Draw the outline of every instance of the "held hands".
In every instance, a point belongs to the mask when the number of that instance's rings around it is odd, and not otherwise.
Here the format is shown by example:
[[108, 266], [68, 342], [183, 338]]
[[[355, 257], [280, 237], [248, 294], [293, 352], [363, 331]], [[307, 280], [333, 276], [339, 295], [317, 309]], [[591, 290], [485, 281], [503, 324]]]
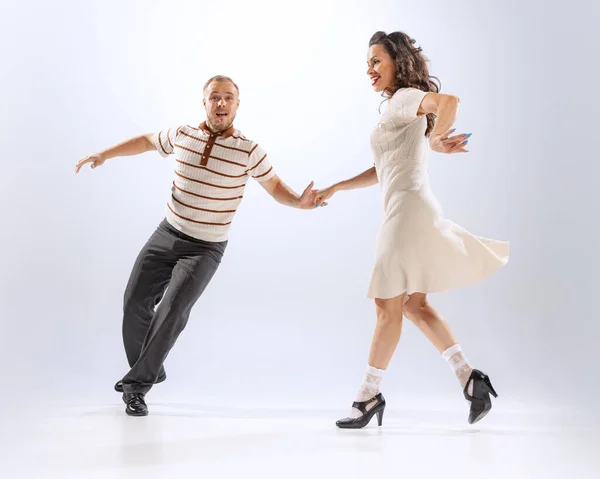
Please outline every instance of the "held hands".
[[323, 207], [329, 205], [325, 200], [329, 199], [334, 193], [333, 187], [327, 188], [328, 189], [317, 190], [313, 189], [314, 181], [307, 186], [300, 197], [298, 201], [298, 207], [302, 209], [312, 209], [316, 208], [320, 206]]
[[315, 191], [315, 201], [314, 203], [316, 207], [321, 206], [325, 206], [329, 203], [325, 202], [332, 197], [336, 191], [334, 187], [330, 185], [330, 187], [323, 189]]
[[431, 149], [439, 153], [453, 154], [454, 153], [467, 153], [466, 146], [471, 135], [472, 134], [463, 134], [452, 136], [448, 136], [456, 130], [452, 129], [442, 134], [432, 135], [429, 141]]
[[86, 164], [91, 163], [91, 168], [93, 169], [97, 167], [102, 165], [105, 161], [100, 154], [96, 154], [87, 157], [83, 159], [78, 162], [75, 168], [75, 173], [78, 173], [82, 167]]
[[302, 209], [311, 209], [315, 208], [319, 206], [326, 206], [328, 203], [317, 202], [317, 196], [319, 191], [313, 189], [314, 183], [313, 180], [306, 188], [303, 192], [298, 201], [298, 207]]

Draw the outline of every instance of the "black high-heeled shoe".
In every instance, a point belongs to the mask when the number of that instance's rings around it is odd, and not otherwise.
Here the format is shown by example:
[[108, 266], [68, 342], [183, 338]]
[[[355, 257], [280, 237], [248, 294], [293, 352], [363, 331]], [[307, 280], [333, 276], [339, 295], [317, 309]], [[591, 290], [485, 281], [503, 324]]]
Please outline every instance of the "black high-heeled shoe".
[[[486, 416], [493, 406], [490, 398], [491, 393], [496, 399], [498, 396], [492, 385], [488, 376], [480, 370], [473, 369], [463, 391], [465, 399], [471, 402], [470, 411], [468, 419], [469, 424], [474, 424]], [[473, 395], [468, 394], [469, 385], [473, 381]]]
[[[381, 392], [374, 397], [368, 400], [360, 402], [354, 402], [352, 407], [358, 409], [362, 414], [362, 416], [355, 418], [348, 417], [337, 421], [336, 424], [339, 428], [349, 428], [356, 429], [364, 427], [368, 424], [374, 415], [377, 414], [378, 426], [382, 425], [383, 414], [386, 406], [386, 402]], [[372, 403], [376, 401], [375, 405], [368, 410], [367, 411], [366, 406]]]

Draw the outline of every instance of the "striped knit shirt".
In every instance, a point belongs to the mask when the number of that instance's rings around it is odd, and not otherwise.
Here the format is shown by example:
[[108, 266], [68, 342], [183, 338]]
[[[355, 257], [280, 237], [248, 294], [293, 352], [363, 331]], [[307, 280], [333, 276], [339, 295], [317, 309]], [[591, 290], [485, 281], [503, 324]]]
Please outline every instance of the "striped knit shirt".
[[185, 125], [161, 131], [154, 135], [154, 143], [159, 153], [164, 157], [173, 154], [176, 162], [171, 195], [166, 207], [166, 219], [174, 227], [185, 234], [204, 241], [219, 242], [227, 240], [229, 229], [237, 209], [241, 203], [248, 178], [252, 177], [260, 182], [272, 178], [275, 174], [264, 150], [256, 143], [247, 139], [237, 130], [232, 127], [218, 135], [208, 130], [205, 122], [198, 127]]

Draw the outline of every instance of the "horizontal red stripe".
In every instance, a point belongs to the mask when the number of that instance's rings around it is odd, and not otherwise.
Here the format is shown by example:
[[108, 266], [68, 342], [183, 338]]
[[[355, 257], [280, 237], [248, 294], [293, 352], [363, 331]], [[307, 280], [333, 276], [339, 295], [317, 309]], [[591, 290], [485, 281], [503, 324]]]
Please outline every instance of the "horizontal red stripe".
[[[224, 162], [230, 164], [242, 167], [246, 167], [247, 165], [228, 160], [218, 157], [209, 154], [209, 158]], [[175, 146], [192, 153], [197, 154], [195, 155], [203, 156], [203, 153], [194, 150], [183, 146], [179, 144], [175, 144]]]
[[175, 171], [175, 174], [180, 177], [190, 181], [208, 186], [209, 186], [222, 189], [235, 189], [244, 188], [244, 184], [237, 186], [226, 186], [216, 185], [208, 183], [198, 180], [187, 177]]
[[175, 160], [179, 163], [196, 168], [208, 171], [209, 172], [217, 175], [226, 177], [231, 178], [241, 178], [247, 176], [247, 174], [245, 173], [241, 175], [230, 175], [212, 170], [203, 166], [197, 165], [190, 163], [185, 162], [181, 160]]
[[268, 171], [261, 175], [257, 176], [253, 177], [256, 179], [257, 179], [261, 178], [269, 174], [273, 169], [273, 167], [271, 167]]
[[193, 223], [200, 224], [219, 226], [226, 226], [232, 223], [230, 221], [226, 223], [220, 223], [204, 222], [190, 219], [183, 216], [175, 212], [167, 202], [167, 205], [170, 211], [176, 216], [180, 218]]
[[179, 200], [173, 195], [172, 194], [172, 199], [183, 206], [196, 210], [201, 211], [213, 213], [235, 213], [236, 210], [214, 210], [197, 207], [190, 205], [187, 204]]
[[257, 164], [253, 167], [245, 171], [249, 172], [255, 169], [256, 168], [266, 159], [267, 155], [266, 153]]
[[244, 196], [239, 196], [228, 198], [218, 198], [206, 196], [191, 192], [183, 189], [178, 186], [173, 181], [173, 187], [182, 192], [186, 194], [194, 196], [199, 198], [217, 201], [229, 201], [233, 200], [242, 199], [243, 197]]
[[[214, 144], [217, 146], [227, 149], [237, 151], [248, 154], [250, 154], [250, 151], [225, 145], [215, 142]], [[204, 143], [208, 143], [208, 141], [204, 139], [195, 137], [184, 132], [180, 133], [190, 138]], [[235, 138], [238, 139], [240, 138]]]

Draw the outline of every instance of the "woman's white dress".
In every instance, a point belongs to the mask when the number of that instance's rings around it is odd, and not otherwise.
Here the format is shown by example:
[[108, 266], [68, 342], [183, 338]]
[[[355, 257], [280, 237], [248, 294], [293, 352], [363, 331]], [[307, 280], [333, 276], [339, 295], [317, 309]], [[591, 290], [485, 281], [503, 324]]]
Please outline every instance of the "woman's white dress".
[[368, 290], [368, 298], [392, 298], [404, 293], [435, 293], [465, 286], [482, 280], [507, 263], [509, 252], [509, 243], [475, 236], [445, 217], [441, 208], [430, 188], [427, 170], [428, 163], [429, 141], [425, 136], [426, 116], [416, 116], [423, 97], [428, 93], [414, 88], [405, 88], [396, 92], [390, 100], [388, 109], [381, 117], [371, 136], [371, 147], [373, 152], [383, 200], [384, 216], [377, 239], [375, 264]]

